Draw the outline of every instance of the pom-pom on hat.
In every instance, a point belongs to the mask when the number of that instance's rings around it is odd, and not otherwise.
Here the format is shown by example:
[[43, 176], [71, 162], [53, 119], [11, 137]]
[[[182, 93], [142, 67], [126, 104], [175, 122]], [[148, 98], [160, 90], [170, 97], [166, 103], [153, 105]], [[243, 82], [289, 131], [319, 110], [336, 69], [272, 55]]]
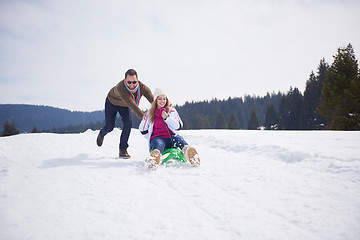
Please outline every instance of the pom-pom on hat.
[[158, 96], [163, 95], [165, 95], [166, 97], [166, 95], [161, 89], [157, 88], [156, 88], [154, 92], [154, 100], [156, 100]]

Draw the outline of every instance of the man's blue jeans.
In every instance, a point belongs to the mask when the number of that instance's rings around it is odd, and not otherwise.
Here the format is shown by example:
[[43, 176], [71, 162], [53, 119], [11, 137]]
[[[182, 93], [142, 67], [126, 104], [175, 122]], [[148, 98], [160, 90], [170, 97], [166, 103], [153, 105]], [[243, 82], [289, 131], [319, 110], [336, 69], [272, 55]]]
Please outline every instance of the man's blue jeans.
[[179, 135], [175, 135], [170, 138], [157, 137], [153, 138], [150, 142], [150, 146], [151, 150], [153, 150], [158, 149], [160, 152], [161, 154], [163, 152], [165, 148], [169, 148], [178, 147], [182, 150], [185, 145], [188, 145], [184, 138]]
[[119, 113], [122, 119], [123, 124], [122, 131], [120, 138], [120, 141], [119, 148], [124, 150], [128, 148], [128, 141], [130, 134], [132, 125], [131, 112], [130, 108], [126, 107], [124, 107], [113, 105], [106, 97], [105, 110], [105, 125], [101, 130], [101, 134], [105, 135], [113, 130], [115, 125], [115, 121], [117, 113]]

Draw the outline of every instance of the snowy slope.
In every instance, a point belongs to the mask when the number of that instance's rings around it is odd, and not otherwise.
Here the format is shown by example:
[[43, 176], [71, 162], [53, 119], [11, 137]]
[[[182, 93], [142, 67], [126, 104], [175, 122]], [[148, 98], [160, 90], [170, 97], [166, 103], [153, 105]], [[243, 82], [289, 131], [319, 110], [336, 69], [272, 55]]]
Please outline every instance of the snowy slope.
[[134, 128], [130, 138], [130, 160], [117, 159], [120, 130], [115, 130], [105, 137], [104, 145], [100, 149], [95, 143], [97, 132], [89, 131], [82, 134], [57, 135], [53, 134], [26, 134], [0, 138], [0, 239], [158, 239], [347, 239], [358, 240], [360, 235], [360, 132], [297, 131], [237, 131], [217, 130], [182, 131], [182, 135], [198, 149], [202, 162], [200, 167], [194, 168], [188, 165], [161, 167], [155, 171], [148, 171], [144, 165], [144, 159], [148, 156], [146, 140]]

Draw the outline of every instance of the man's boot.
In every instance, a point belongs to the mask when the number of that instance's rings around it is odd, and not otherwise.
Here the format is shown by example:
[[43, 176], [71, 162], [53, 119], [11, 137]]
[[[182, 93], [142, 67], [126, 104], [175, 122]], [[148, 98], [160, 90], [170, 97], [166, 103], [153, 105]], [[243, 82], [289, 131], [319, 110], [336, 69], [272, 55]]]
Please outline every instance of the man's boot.
[[101, 132], [100, 130], [97, 138], [97, 144], [100, 148], [102, 146], [105, 134], [104, 136]]
[[128, 159], [131, 158], [126, 149], [120, 149], [119, 152], [119, 157], [124, 159]]

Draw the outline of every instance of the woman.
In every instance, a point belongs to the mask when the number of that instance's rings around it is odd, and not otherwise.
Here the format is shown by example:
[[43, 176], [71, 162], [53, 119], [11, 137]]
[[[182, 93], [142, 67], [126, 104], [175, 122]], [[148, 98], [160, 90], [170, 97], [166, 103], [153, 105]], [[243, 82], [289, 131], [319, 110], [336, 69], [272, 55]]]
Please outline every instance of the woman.
[[160, 89], [156, 89], [154, 93], [154, 101], [151, 106], [150, 110], [146, 113], [139, 126], [139, 129], [144, 136], [149, 142], [151, 152], [148, 164], [149, 162], [148, 168], [155, 168], [159, 165], [164, 149], [169, 148], [177, 147], [181, 149], [186, 159], [194, 166], [200, 165], [200, 159], [194, 147], [188, 145], [188, 143], [177, 133], [183, 125], [182, 121], [175, 108], [172, 107], [165, 93]]

